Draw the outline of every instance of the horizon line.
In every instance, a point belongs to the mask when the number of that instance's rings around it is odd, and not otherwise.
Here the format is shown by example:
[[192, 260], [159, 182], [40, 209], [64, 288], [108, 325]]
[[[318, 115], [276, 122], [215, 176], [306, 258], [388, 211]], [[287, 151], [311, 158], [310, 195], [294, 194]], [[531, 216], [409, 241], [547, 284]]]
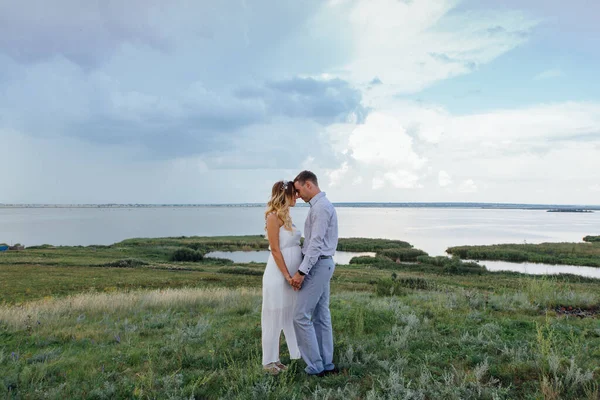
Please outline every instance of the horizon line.
[[[341, 207], [354, 205], [375, 206], [413, 206], [420, 205], [443, 206], [504, 206], [508, 207], [515, 206], [540, 207], [571, 207], [600, 208], [600, 205], [589, 204], [557, 203], [537, 203], [493, 202], [457, 202], [453, 201], [449, 202], [440, 201], [436, 202], [408, 202], [378, 201], [360, 202], [345, 201], [341, 202], [332, 202], [333, 204]], [[75, 207], [80, 206], [111, 207], [126, 206], [149, 207], [179, 206], [192, 207], [229, 206], [264, 206], [267, 202], [242, 202], [240, 203], [0, 203], [0, 207]], [[298, 205], [302, 206], [306, 203], [299, 203]]]

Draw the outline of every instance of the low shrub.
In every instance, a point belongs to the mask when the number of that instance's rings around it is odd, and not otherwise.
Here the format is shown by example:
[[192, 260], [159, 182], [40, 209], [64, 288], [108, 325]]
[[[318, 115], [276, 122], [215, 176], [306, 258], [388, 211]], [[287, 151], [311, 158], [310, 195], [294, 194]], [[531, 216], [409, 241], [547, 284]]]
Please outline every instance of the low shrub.
[[378, 280], [375, 287], [375, 291], [376, 295], [381, 296], [405, 296], [407, 293], [406, 289], [396, 280], [389, 278], [385, 278], [387, 279], [382, 279]]
[[231, 267], [229, 268], [221, 268], [217, 271], [218, 273], [231, 274], [247, 275], [254, 276], [262, 276], [263, 272], [259, 270], [254, 270], [249, 268], [241, 267]]
[[402, 267], [394, 261], [393, 261], [386, 257], [382, 257], [378, 256], [376, 257], [362, 256], [354, 257], [350, 260], [350, 265], [370, 266], [374, 268], [383, 269], [399, 269]]
[[377, 251], [394, 248], [412, 248], [412, 244], [400, 240], [378, 239], [356, 238], [340, 238], [338, 242], [337, 251]]
[[141, 266], [148, 265], [148, 263], [142, 260], [136, 259], [120, 259], [122, 260], [118, 260], [101, 265], [105, 267], [120, 268], [133, 268]]
[[196, 250], [186, 247], [177, 249], [171, 256], [170, 259], [172, 261], [178, 261], [195, 262], [202, 261], [204, 257], [202, 253]]
[[427, 256], [427, 253], [419, 249], [408, 248], [406, 249], [386, 249], [381, 251], [377, 253], [380, 257], [381, 256], [387, 257], [395, 261], [409, 262], [416, 261], [418, 257], [423, 256]]
[[488, 271], [482, 266], [475, 262], [465, 262], [456, 257], [449, 258], [451, 257], [438, 256], [436, 257], [422, 256], [417, 257], [417, 261], [423, 264], [439, 267], [440, 272], [448, 274], [482, 274]]
[[418, 256], [416, 260], [417, 262], [425, 264], [433, 265], [438, 267], [442, 267], [448, 263], [450, 259], [448, 257], [444, 256], [438, 256], [434, 257], [428, 256]]
[[206, 264], [219, 265], [231, 265], [235, 263], [232, 260], [223, 258], [208, 257], [204, 257], [202, 261]]
[[205, 254], [209, 252], [210, 251], [207, 245], [202, 243], [196, 242], [192, 242], [194, 243], [187, 243], [185, 246], [192, 249], [200, 252], [203, 254]]
[[[27, 249], [50, 249], [55, 247], [55, 246], [48, 244], [41, 244], [43, 245], [32, 246], [28, 246]], [[0, 246], [2, 245], [1, 243]]]
[[394, 279], [392, 275], [392, 279], [400, 286], [411, 289], [422, 290], [427, 290], [435, 288], [435, 284], [426, 279], [418, 277], [407, 277], [398, 279]]
[[381, 257], [361, 256], [357, 256], [350, 259], [349, 264], [368, 265], [370, 265], [378, 263], [385, 263], [389, 262], [389, 259]]

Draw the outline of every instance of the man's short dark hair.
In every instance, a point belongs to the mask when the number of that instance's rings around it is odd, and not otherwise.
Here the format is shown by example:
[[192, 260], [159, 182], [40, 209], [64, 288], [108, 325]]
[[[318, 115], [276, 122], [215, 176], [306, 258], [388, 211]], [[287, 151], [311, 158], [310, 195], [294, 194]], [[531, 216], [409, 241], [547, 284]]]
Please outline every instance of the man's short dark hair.
[[303, 170], [305, 171], [300, 172], [294, 180], [294, 182], [298, 182], [302, 185], [304, 185], [307, 181], [311, 181], [314, 185], [318, 187], [318, 181], [317, 176], [312, 172], [307, 170]]

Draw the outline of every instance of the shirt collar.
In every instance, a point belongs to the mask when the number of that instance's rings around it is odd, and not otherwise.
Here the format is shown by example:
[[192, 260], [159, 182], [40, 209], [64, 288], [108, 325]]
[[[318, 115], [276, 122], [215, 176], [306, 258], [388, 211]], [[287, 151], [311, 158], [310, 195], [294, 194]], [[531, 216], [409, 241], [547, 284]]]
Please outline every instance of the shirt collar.
[[324, 192], [320, 192], [312, 198], [309, 202], [309, 203], [311, 207], [315, 205], [318, 201], [320, 199], [324, 197], [325, 197], [326, 193]]

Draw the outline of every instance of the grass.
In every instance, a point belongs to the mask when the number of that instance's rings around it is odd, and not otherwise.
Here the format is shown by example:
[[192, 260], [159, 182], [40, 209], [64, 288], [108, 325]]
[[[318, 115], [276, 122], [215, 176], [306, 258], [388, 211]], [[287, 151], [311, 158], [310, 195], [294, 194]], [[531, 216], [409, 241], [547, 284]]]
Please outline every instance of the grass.
[[[473, 266], [455, 259], [419, 256], [419, 262], [401, 265], [378, 253], [377, 261], [338, 266], [332, 281], [331, 307], [335, 341], [335, 361], [342, 374], [314, 380], [303, 374], [303, 362], [292, 362], [289, 371], [276, 377], [265, 375], [261, 370], [260, 333], [262, 263], [239, 264], [204, 258], [197, 262], [170, 262], [170, 256], [177, 248], [195, 246], [198, 252], [230, 246], [232, 251], [261, 242], [256, 237], [217, 239], [189, 238], [135, 239], [104, 247], [47, 247], [0, 255], [0, 395], [5, 398], [86, 398], [257, 399], [385, 399], [400, 398], [423, 399], [598, 399], [600, 383], [600, 330], [597, 316], [579, 318], [557, 313], [555, 307], [592, 308], [600, 306], [600, 281], [586, 278], [525, 276], [512, 273], [472, 273]], [[370, 248], [382, 253], [381, 243], [351, 239], [355, 249]], [[289, 362], [286, 347], [282, 345], [282, 361]]]

